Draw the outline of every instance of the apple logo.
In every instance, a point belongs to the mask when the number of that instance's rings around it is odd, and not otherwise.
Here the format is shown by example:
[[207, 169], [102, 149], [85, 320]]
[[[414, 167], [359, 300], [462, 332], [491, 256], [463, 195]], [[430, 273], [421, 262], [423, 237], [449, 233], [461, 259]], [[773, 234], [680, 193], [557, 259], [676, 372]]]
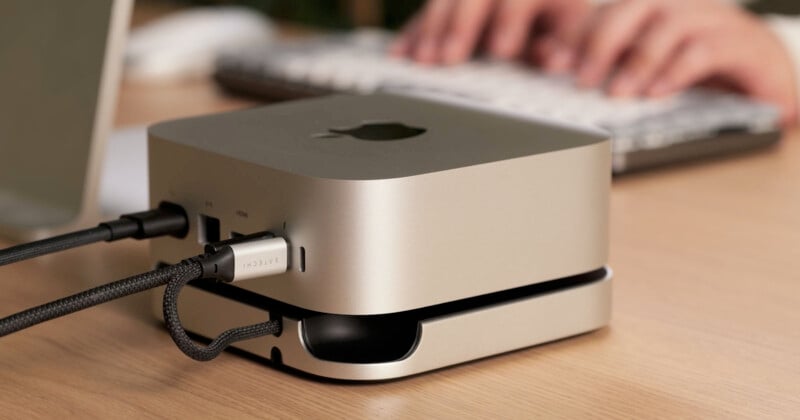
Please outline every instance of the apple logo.
[[314, 135], [315, 138], [337, 138], [343, 136], [350, 136], [359, 140], [374, 141], [388, 141], [405, 139], [417, 136], [426, 132], [427, 130], [423, 128], [415, 127], [396, 122], [365, 122], [357, 126], [346, 128], [331, 128], [325, 133]]

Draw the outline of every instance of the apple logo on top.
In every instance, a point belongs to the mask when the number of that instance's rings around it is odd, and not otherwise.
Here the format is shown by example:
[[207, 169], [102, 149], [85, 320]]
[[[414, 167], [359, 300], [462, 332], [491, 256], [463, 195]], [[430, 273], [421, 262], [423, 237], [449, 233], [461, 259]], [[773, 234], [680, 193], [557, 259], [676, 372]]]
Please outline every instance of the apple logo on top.
[[338, 138], [344, 136], [349, 136], [359, 140], [372, 141], [389, 141], [406, 139], [418, 136], [426, 132], [426, 129], [407, 125], [402, 123], [385, 121], [381, 122], [372, 121], [374, 122], [364, 122], [357, 126], [346, 128], [331, 128], [327, 132], [314, 135], [313, 138]]

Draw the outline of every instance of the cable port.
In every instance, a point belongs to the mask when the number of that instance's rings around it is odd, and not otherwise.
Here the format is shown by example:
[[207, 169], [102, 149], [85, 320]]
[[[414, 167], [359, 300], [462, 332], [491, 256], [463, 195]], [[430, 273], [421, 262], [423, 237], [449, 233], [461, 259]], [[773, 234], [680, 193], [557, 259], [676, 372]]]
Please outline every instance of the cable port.
[[217, 218], [203, 214], [199, 214], [198, 219], [198, 242], [201, 244], [205, 244], [219, 242], [221, 238], [220, 233], [221, 229], [220, 224], [220, 220]]

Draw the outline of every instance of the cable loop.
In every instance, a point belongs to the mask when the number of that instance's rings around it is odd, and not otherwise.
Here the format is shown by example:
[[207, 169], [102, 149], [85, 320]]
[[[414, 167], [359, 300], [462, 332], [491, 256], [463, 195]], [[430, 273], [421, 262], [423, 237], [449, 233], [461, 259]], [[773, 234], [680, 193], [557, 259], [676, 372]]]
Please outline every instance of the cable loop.
[[279, 335], [282, 329], [280, 320], [273, 320], [261, 323], [226, 330], [204, 347], [197, 344], [190, 338], [181, 323], [177, 304], [180, 292], [188, 282], [197, 278], [196, 272], [187, 272], [173, 278], [168, 283], [164, 292], [163, 305], [163, 316], [170, 335], [177, 346], [184, 354], [197, 361], [208, 361], [214, 359], [228, 346], [234, 342], [270, 335]]

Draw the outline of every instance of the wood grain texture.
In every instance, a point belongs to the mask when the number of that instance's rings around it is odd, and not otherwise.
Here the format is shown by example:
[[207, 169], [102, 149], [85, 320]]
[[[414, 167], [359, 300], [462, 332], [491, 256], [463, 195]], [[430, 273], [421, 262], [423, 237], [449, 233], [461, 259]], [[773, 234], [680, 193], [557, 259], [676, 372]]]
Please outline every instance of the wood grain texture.
[[[147, 296], [136, 296], [41, 325], [0, 340], [0, 417], [162, 418], [584, 418], [784, 418], [800, 416], [800, 133], [792, 132], [777, 147], [755, 154], [621, 177], [613, 181], [611, 217], [611, 264], [615, 271], [614, 316], [610, 327], [590, 334], [397, 381], [365, 385], [327, 383], [287, 374], [230, 353], [208, 363], [193, 362], [181, 354], [151, 315]], [[146, 244], [126, 241], [93, 246], [3, 268], [2, 313], [7, 314], [101, 283], [148, 269]], [[170, 117], [226, 110], [251, 105], [245, 101], [226, 99], [207, 84], [159, 89], [124, 86], [118, 124], [141, 124]]]

